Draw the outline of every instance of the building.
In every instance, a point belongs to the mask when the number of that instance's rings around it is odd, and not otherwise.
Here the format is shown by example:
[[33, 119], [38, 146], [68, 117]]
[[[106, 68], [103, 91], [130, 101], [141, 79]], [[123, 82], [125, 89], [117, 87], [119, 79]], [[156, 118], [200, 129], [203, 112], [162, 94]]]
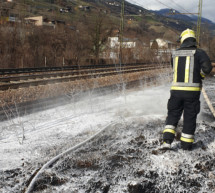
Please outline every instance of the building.
[[[106, 58], [113, 59], [117, 59], [119, 57], [120, 47], [120, 42], [119, 37], [108, 37], [108, 45], [107, 47], [109, 48], [109, 52], [107, 55], [107, 53], [105, 54]], [[127, 38], [123, 38], [122, 43], [122, 48], [127, 49], [131, 49], [136, 47], [136, 38], [135, 40], [133, 39]]]
[[91, 11], [91, 7], [90, 6], [86, 6], [80, 5], [78, 8], [83, 11]]
[[34, 17], [31, 17], [25, 18], [25, 21], [30, 24], [34, 24], [36, 26], [42, 26], [43, 24], [43, 16], [38, 16]]
[[170, 41], [159, 38], [155, 39], [150, 41], [150, 48], [157, 51], [158, 55], [161, 55], [163, 53], [168, 53], [170, 54], [172, 50], [176, 49], [177, 45], [177, 44]]
[[[110, 48], [114, 49], [119, 48], [120, 44], [119, 37], [108, 37], [108, 43]], [[136, 41], [133, 40], [128, 38], [123, 38], [122, 43], [122, 47], [125, 48], [135, 48], [136, 46]]]
[[176, 48], [176, 44], [170, 41], [159, 38], [158, 38], [154, 40], [151, 40], [150, 43], [150, 48], [153, 49], [171, 49], [171, 50]]
[[47, 18], [44, 18], [43, 20], [43, 16], [37, 16], [35, 17], [31, 17], [25, 18], [25, 20], [27, 24], [31, 24], [37, 26], [46, 26], [55, 28], [57, 26], [64, 26], [66, 24], [65, 21], [61, 20], [51, 20]]

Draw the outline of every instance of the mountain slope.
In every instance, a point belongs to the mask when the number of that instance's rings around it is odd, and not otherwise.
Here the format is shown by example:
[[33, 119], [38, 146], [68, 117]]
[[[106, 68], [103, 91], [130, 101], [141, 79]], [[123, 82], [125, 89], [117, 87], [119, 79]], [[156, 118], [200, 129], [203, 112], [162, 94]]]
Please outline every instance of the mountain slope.
[[[160, 9], [162, 10], [154, 11], [154, 12], [160, 15], [163, 15], [164, 16], [173, 18], [182, 20], [190, 22], [196, 22], [198, 18], [198, 16], [194, 14], [190, 14], [184, 15], [186, 14], [181, 14], [179, 11], [175, 10], [174, 9], [174, 13], [172, 9]], [[210, 20], [203, 17], [201, 19], [202, 23], [207, 23], [212, 24], [214, 23]]]

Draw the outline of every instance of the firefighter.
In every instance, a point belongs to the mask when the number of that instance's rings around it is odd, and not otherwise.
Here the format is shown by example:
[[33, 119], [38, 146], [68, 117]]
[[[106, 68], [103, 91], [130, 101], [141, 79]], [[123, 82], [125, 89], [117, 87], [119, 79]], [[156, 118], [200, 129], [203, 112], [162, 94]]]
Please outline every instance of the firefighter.
[[181, 148], [184, 150], [191, 150], [194, 139], [194, 135], [196, 127], [196, 123], [197, 115], [200, 111], [200, 97], [202, 85], [202, 79], [211, 72], [212, 66], [209, 58], [205, 51], [201, 49], [197, 48], [196, 36], [194, 31], [190, 29], [187, 29], [181, 33], [179, 40], [181, 44], [179, 49], [172, 52], [172, 57], [171, 62], [173, 69], [173, 81], [171, 86], [170, 97], [168, 101], [167, 107], [168, 111], [165, 127], [163, 133], [163, 141], [162, 148], [170, 148], [175, 136], [177, 124], [181, 117], [183, 112], [183, 127], [180, 140], [181, 142]]

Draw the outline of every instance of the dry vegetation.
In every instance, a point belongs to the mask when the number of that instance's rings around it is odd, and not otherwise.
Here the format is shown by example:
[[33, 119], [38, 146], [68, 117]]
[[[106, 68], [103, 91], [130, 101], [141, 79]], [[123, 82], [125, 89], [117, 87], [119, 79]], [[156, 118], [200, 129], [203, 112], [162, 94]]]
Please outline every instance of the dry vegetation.
[[[35, 12], [34, 16], [40, 13], [44, 13], [49, 21], [55, 21], [55, 27], [51, 26], [41, 26], [39, 27], [25, 22], [25, 16], [23, 14], [20, 22], [1, 22], [0, 29], [0, 68], [9, 68], [38, 67], [51, 66], [74, 65], [81, 65], [99, 63], [105, 62], [106, 63], [118, 63], [118, 60], [104, 57], [104, 53], [109, 53], [115, 50], [109, 48], [108, 37], [116, 37], [120, 35], [120, 16], [119, 18], [120, 9], [114, 13], [106, 8], [93, 7], [88, 11], [82, 11], [77, 8], [79, 4], [83, 4], [83, 2], [73, 6], [72, 13], [62, 14], [59, 13], [59, 8], [67, 5], [63, 0], [50, 5], [52, 9], [52, 17], [49, 12], [44, 12], [45, 9], [40, 9], [36, 10], [35, 7], [41, 7], [40, 3], [37, 5], [28, 5], [30, 12], [26, 11], [25, 14], [31, 16]], [[145, 17], [139, 18], [125, 18], [124, 25], [123, 35], [125, 38], [129, 38], [137, 43], [137, 47], [134, 49], [124, 49], [124, 58], [123, 63], [148, 62], [154, 57], [153, 52], [149, 53], [150, 52], [149, 48], [150, 40], [158, 37], [162, 38], [169, 29], [158, 32], [150, 29], [150, 25]], [[24, 7], [19, 8], [18, 5], [23, 5], [24, 4], [15, 4], [11, 11], [24, 10]], [[36, 2], [25, 1], [31, 4]], [[46, 7], [47, 2], [42, 6]], [[119, 50], [114, 51], [119, 52]]]

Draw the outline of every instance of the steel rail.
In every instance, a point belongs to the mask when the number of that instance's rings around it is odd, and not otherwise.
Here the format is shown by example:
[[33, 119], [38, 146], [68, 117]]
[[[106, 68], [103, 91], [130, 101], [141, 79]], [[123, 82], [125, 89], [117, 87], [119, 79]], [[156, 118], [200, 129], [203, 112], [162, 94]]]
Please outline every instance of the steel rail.
[[[106, 71], [114, 71], [119, 70], [115, 67], [111, 67], [109, 68], [101, 68], [95, 69], [79, 70], [75, 70], [67, 72], [59, 72], [38, 74], [33, 74], [17, 76], [14, 76], [0, 77], [0, 82], [5, 82], [18, 81], [32, 79], [40, 79], [49, 78], [60, 77], [74, 75], [84, 74], [93, 73], [97, 73]], [[146, 65], [142, 66], [138, 65], [140, 66], [130, 66], [122, 67], [122, 70], [129, 69], [136, 69], [143, 68], [149, 67], [147, 68], [154, 67], [153, 65]]]
[[135, 72], [148, 71], [156, 69], [169, 68], [165, 66], [160, 66], [159, 68], [157, 67], [149, 67], [136, 69], [122, 70], [118, 71], [116, 70], [108, 72], [109, 71], [105, 72], [104, 70], [97, 73], [84, 74], [64, 77], [58, 78], [52, 78], [44, 79], [36, 80], [38, 79], [32, 80], [28, 80], [25, 82], [24, 82], [4, 83], [0, 84], [0, 90], [16, 89], [21, 88], [33, 86], [37, 86], [42, 85], [59, 83], [64, 82], [74, 81], [76, 80], [97, 78], [98, 77], [102, 77], [120, 74], [134, 73]]
[[45, 72], [52, 71], [62, 71], [73, 70], [88, 69], [105, 68], [114, 67], [121, 66], [119, 67], [130, 66], [136, 66], [141, 65], [154, 64], [158, 65], [162, 63], [157, 63], [153, 62], [149, 63], [149, 62], [147, 63], [136, 63], [124, 64], [118, 65], [120, 64], [112, 64], [94, 65], [76, 65], [70, 66], [52, 67], [41, 67], [23, 68], [14, 68], [4, 69], [0, 69], [0, 75], [16, 74], [27, 73]]

